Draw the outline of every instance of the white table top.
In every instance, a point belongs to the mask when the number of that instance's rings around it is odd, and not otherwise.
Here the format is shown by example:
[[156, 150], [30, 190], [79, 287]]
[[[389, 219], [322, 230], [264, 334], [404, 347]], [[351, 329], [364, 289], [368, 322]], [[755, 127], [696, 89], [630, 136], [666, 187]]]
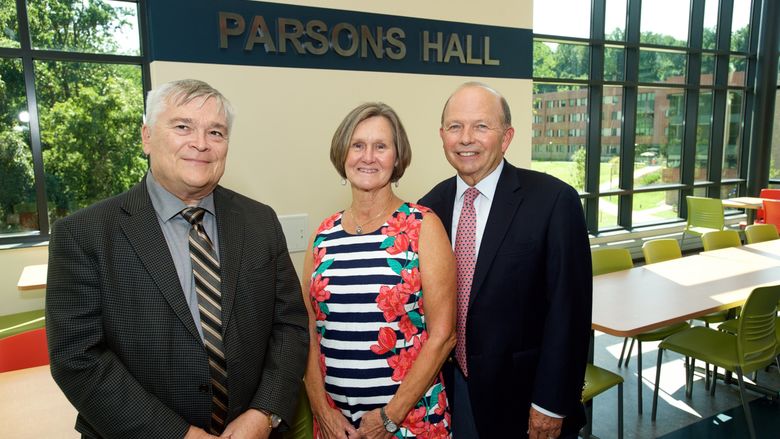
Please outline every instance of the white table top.
[[737, 197], [733, 198], [723, 199], [722, 202], [723, 206], [726, 207], [744, 209], [758, 209], [763, 207], [763, 198], [755, 197]]
[[79, 438], [80, 434], [74, 430], [76, 415], [76, 410], [68, 401], [51, 376], [49, 365], [0, 373], [0, 425], [2, 425], [2, 436], [9, 438], [63, 438], [72, 439]]
[[780, 284], [780, 240], [776, 240], [734, 248], [723, 249], [594, 277], [592, 328], [615, 336], [630, 336], [685, 320], [741, 305], [753, 289], [760, 286]]
[[32, 265], [24, 267], [23, 271], [17, 283], [17, 288], [20, 290], [30, 290], [44, 288], [46, 288], [48, 264], [41, 264], [39, 265]]

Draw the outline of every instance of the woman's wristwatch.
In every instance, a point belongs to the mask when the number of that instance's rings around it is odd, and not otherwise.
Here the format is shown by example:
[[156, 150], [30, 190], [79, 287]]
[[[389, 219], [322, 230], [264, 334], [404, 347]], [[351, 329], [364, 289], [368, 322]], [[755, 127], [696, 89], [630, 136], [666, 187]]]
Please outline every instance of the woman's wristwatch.
[[398, 425], [388, 417], [383, 406], [380, 409], [380, 415], [384, 426], [386, 430], [390, 433], [396, 433], [399, 429]]

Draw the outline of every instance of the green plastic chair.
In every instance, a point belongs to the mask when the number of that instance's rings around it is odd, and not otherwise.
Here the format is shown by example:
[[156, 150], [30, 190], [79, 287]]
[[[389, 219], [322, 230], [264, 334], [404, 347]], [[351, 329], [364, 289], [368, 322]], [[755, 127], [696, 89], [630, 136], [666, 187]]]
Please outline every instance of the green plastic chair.
[[[642, 391], [643, 387], [642, 378], [642, 342], [662, 340], [669, 335], [688, 327], [688, 323], [681, 323], [649, 331], [632, 337], [631, 346], [626, 357], [625, 350], [628, 342], [628, 338], [624, 338], [623, 346], [621, 351], [621, 355], [618, 363], [618, 367], [622, 367], [624, 356], [626, 359], [625, 364], [628, 368], [628, 359], [633, 349], [634, 341], [637, 345], [637, 373], [638, 377], [637, 386], [637, 403], [638, 413], [642, 415], [643, 407]], [[630, 252], [626, 249], [622, 248], [609, 248], [605, 249], [596, 249], [591, 252], [593, 275], [605, 274], [628, 269], [633, 268], [633, 263]]]
[[686, 196], [688, 214], [686, 226], [682, 235], [681, 248], [685, 241], [686, 234], [700, 236], [708, 232], [721, 230], [725, 229], [724, 210], [721, 199], [691, 196]]
[[295, 417], [291, 422], [290, 428], [286, 431], [272, 436], [272, 438], [291, 439], [313, 439], [313, 418], [306, 392], [302, 382], [298, 402], [298, 407]]
[[742, 245], [739, 233], [733, 230], [723, 230], [721, 231], [714, 231], [705, 233], [701, 237], [704, 251], [709, 251], [732, 247], [738, 247]]
[[651, 420], [656, 421], [658, 392], [664, 351], [671, 350], [691, 358], [686, 385], [686, 395], [690, 396], [695, 359], [699, 359], [718, 367], [737, 374], [741, 399], [751, 438], [755, 438], [755, 430], [748, 402], [745, 397], [744, 381], [743, 376], [766, 366], [774, 360], [777, 350], [776, 319], [778, 300], [780, 296], [780, 285], [754, 289], [743, 306], [743, 311], [736, 335], [698, 326], [680, 332], [669, 337], [659, 344], [652, 412]]
[[592, 274], [595, 276], [633, 268], [633, 261], [630, 252], [624, 248], [606, 248], [602, 249], [596, 249], [591, 251], [592, 261]]
[[747, 243], [750, 244], [773, 240], [780, 238], [776, 227], [772, 224], [754, 224], [746, 227], [745, 232]]
[[655, 239], [644, 243], [642, 249], [646, 264], [652, 264], [682, 257], [680, 246], [675, 239]]
[[[742, 245], [738, 232], [730, 230], [725, 231], [707, 232], [701, 237], [703, 245], [705, 251], [708, 251], [731, 247], [738, 247]], [[728, 321], [729, 317], [733, 317], [736, 313], [730, 310], [725, 310], [699, 317], [695, 320], [703, 321], [707, 327], [711, 324]]]
[[[618, 389], [617, 404], [618, 402], [618, 439], [623, 439], [623, 384], [624, 380], [621, 376], [592, 364], [588, 363], [586, 367], [585, 378], [582, 394], [582, 402], [586, 403], [595, 397], [617, 385]], [[592, 419], [588, 419], [585, 429], [585, 433], [584, 437], [589, 438], [592, 432]]]

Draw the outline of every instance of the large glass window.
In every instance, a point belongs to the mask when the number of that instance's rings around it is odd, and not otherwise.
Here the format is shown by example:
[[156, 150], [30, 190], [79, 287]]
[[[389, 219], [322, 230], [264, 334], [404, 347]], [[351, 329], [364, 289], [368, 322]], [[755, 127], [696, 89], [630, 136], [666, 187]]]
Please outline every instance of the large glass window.
[[[573, 175], [556, 169], [574, 169], [575, 180], [563, 178], [584, 194], [586, 209], [598, 209], [598, 213], [588, 212], [589, 230], [593, 233], [678, 221], [685, 216], [684, 197], [696, 193], [709, 195], [744, 193], [745, 123], [751, 116], [745, 105], [750, 102], [750, 63], [756, 59], [751, 47], [750, 0], [735, 0], [724, 5], [718, 0], [687, 1], [667, 0], [632, 2], [625, 0], [597, 0], [585, 2], [536, 0], [534, 4], [534, 117], [532, 167], [558, 175]], [[566, 117], [570, 124], [573, 117], [585, 126], [566, 126], [563, 132], [559, 130], [560, 120], [549, 113], [583, 113]], [[600, 100], [580, 109], [562, 108], [555, 101]], [[731, 35], [721, 37], [720, 30], [731, 28]], [[583, 138], [571, 138], [582, 132], [592, 132]], [[577, 144], [573, 155], [569, 156], [571, 144]], [[566, 10], [567, 15], [551, 12]], [[583, 23], [591, 27], [584, 32]]]
[[[132, 1], [27, 0], [23, 14], [17, 15], [16, 0], [0, 0], [0, 47], [7, 47], [0, 58], [0, 171], [0, 241], [9, 242], [45, 239], [54, 220], [97, 201], [124, 191], [141, 179], [146, 169], [138, 134], [143, 112], [143, 79], [144, 61], [141, 55], [138, 4]], [[30, 41], [19, 40], [19, 34], [30, 34]], [[19, 24], [17, 16], [28, 16], [28, 21]], [[47, 51], [45, 56], [37, 56], [42, 49]], [[26, 91], [31, 84], [33, 93]]]

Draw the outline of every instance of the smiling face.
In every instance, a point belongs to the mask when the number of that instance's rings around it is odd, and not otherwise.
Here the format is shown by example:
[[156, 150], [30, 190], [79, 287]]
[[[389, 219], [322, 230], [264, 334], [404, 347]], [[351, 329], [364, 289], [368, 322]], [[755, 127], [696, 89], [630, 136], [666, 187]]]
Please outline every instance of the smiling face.
[[493, 171], [503, 159], [504, 154], [512, 140], [514, 129], [503, 125], [503, 115], [499, 97], [482, 87], [476, 86], [469, 86], [460, 89], [451, 96], [446, 106], [440, 131], [446, 158], [466, 183], [473, 186]]
[[152, 126], [144, 125], [142, 129], [143, 150], [151, 158], [151, 170], [155, 178], [164, 188], [189, 205], [197, 204], [199, 200], [211, 193], [223, 175], [228, 147], [228, 126], [224, 111], [214, 98], [196, 98], [185, 104], [177, 106], [170, 102], [165, 102], [165, 107]]
[[357, 125], [350, 140], [345, 165], [346, 177], [353, 187], [361, 190], [370, 191], [379, 189], [389, 184], [396, 160], [396, 148], [394, 143], [392, 126], [386, 118], [381, 116], [375, 116], [364, 120]]

